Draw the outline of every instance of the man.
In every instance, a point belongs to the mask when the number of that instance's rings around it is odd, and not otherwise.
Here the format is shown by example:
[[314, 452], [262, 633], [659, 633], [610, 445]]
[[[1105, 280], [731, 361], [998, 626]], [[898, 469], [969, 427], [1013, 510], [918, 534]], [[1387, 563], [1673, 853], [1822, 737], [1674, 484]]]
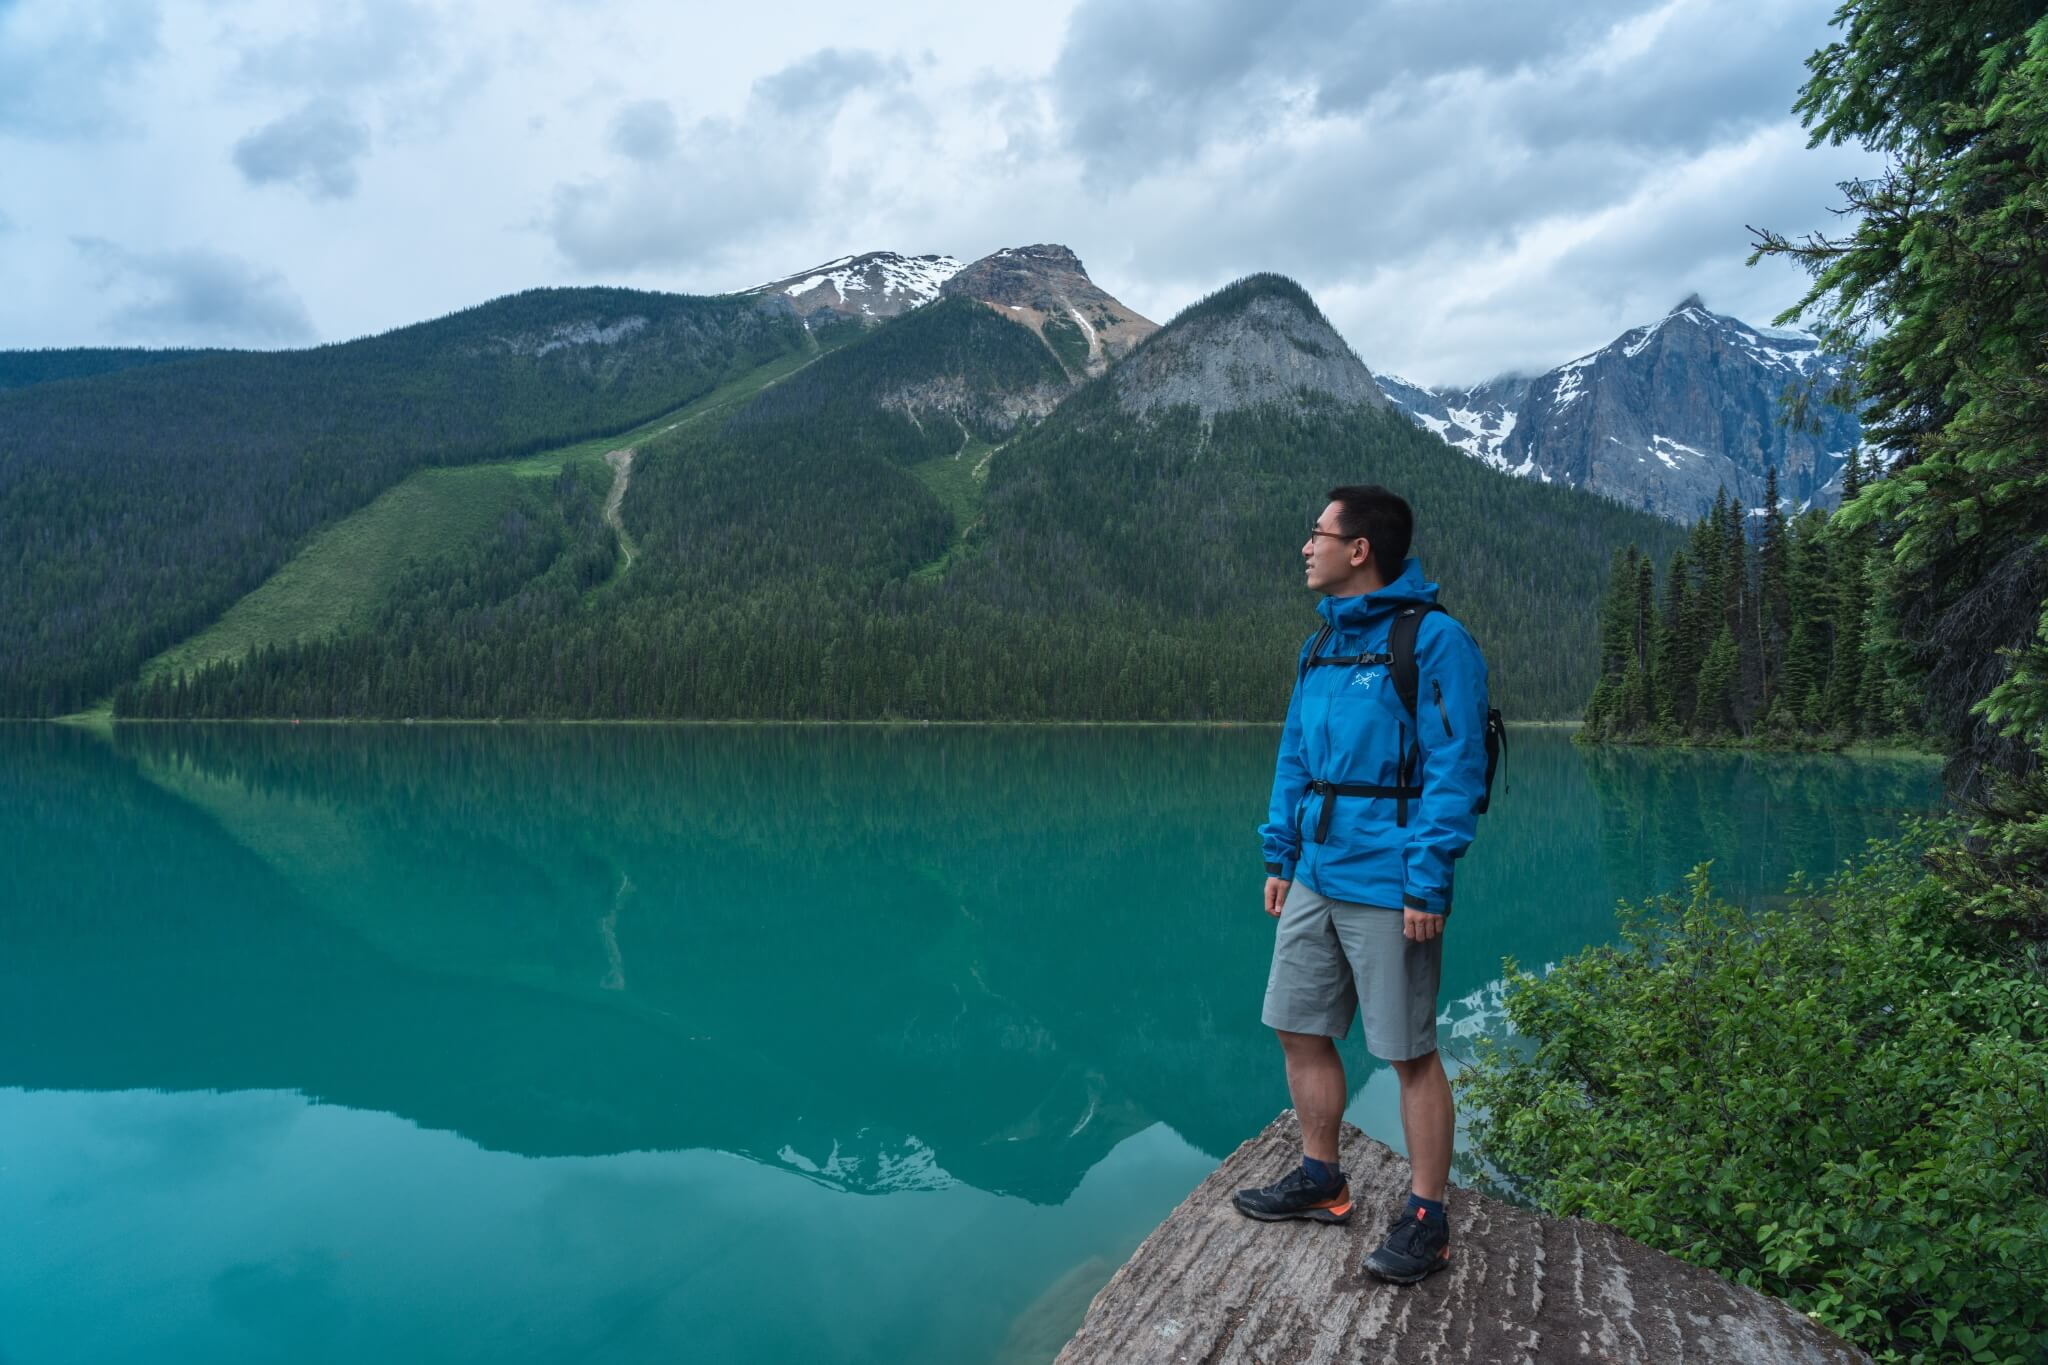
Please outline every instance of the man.
[[[1449, 1265], [1449, 1235], [1444, 1204], [1454, 1137], [1454, 1103], [1435, 1040], [1443, 928], [1451, 908], [1453, 865], [1472, 840], [1486, 779], [1487, 673], [1480, 651], [1464, 628], [1434, 605], [1437, 589], [1408, 555], [1414, 518], [1406, 501], [1378, 485], [1335, 488], [1302, 549], [1307, 587], [1324, 595], [1317, 608], [1326, 625], [1304, 645], [1279, 750], [1263, 842], [1266, 913], [1279, 920], [1262, 1020], [1278, 1034], [1303, 1141], [1302, 1165], [1271, 1186], [1237, 1192], [1235, 1207], [1253, 1218], [1346, 1222], [1352, 1207], [1336, 1144], [1348, 1090], [1336, 1045], [1361, 1011], [1368, 1050], [1394, 1066], [1413, 1181], [1408, 1205], [1364, 1267], [1384, 1280], [1409, 1284]], [[1394, 635], [1403, 618], [1412, 635], [1416, 685], [1412, 712], [1392, 677]]]

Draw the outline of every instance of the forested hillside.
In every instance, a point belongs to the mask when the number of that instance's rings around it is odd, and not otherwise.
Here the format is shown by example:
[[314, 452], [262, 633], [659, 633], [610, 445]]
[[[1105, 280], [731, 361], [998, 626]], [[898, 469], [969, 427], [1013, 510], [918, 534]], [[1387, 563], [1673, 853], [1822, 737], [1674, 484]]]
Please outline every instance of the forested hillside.
[[88, 704], [131, 676], [139, 662], [203, 626], [274, 572], [310, 532], [357, 508], [416, 468], [513, 456], [632, 426], [714, 388], [724, 379], [813, 343], [785, 302], [728, 297], [707, 299], [610, 289], [535, 290], [381, 336], [303, 351], [224, 353], [0, 393], [0, 715], [53, 715]]
[[185, 349], [100, 348], [68, 348], [0, 351], [0, 392], [59, 380], [84, 378], [136, 368], [172, 363], [202, 356], [226, 354], [220, 351]]
[[[370, 629], [123, 693], [121, 709], [139, 715], [500, 716], [1181, 720], [1278, 718], [1292, 681], [1292, 655], [1314, 623], [1297, 551], [1330, 485], [1372, 479], [1403, 490], [1419, 511], [1418, 554], [1490, 654], [1497, 698], [1518, 717], [1573, 715], [1597, 673], [1596, 608], [1609, 552], [1631, 541], [1672, 549], [1681, 530], [1574, 490], [1533, 486], [1475, 464], [1393, 412], [1302, 389], [1285, 371], [1239, 375], [1254, 401], [1204, 419], [1195, 406], [1137, 402], [1112, 369], [1032, 427], [1026, 409], [1061, 372], [1035, 334], [967, 301], [921, 309], [822, 359], [714, 429], [686, 429], [642, 446], [623, 516], [640, 553], [630, 572], [612, 575], [613, 537], [589, 511], [596, 492], [566, 479], [521, 530], [538, 578], [516, 590], [481, 563], [423, 566], [417, 588]], [[1134, 353], [1160, 381], [1277, 352], [1357, 367], [1338, 387], [1372, 383], [1296, 285], [1267, 277], [1200, 305]], [[1242, 357], [1174, 353], [1220, 337], [1249, 347]], [[1259, 319], [1256, 329], [1213, 327], [1234, 308]]]

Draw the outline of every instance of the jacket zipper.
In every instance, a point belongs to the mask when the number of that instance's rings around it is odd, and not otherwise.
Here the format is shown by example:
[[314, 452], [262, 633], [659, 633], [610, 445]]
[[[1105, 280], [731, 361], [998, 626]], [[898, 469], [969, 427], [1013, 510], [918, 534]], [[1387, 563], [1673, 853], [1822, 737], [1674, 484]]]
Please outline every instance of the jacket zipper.
[[1434, 698], [1442, 720], [1445, 733], [1447, 737], [1454, 737], [1453, 732], [1448, 716], [1439, 681], [1432, 678], [1432, 687]]

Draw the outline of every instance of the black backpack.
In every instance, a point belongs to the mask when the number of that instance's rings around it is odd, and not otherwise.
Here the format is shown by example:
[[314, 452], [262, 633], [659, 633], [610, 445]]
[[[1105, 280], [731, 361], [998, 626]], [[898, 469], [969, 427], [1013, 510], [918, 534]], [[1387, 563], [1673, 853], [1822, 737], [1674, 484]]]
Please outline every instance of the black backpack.
[[[1316, 666], [1354, 667], [1387, 664], [1396, 692], [1413, 724], [1417, 726], [1419, 671], [1415, 656], [1416, 639], [1423, 616], [1445, 609], [1435, 604], [1408, 607], [1397, 615], [1391, 627], [1387, 653], [1367, 653], [1352, 657], [1322, 657], [1321, 652], [1335, 628], [1326, 622], [1315, 637], [1301, 666], [1300, 677], [1304, 679], [1308, 668]], [[1484, 746], [1486, 757], [1484, 788], [1475, 806], [1475, 814], [1487, 814], [1496, 770], [1505, 742], [1505, 727], [1501, 711], [1490, 707], [1485, 718]], [[1420, 788], [1406, 786], [1411, 756], [1404, 754], [1401, 761], [1401, 790], [1419, 795]], [[1406, 800], [1411, 798], [1403, 795], [1399, 823], [1406, 825]], [[1369, 794], [1382, 794], [1376, 787]]]

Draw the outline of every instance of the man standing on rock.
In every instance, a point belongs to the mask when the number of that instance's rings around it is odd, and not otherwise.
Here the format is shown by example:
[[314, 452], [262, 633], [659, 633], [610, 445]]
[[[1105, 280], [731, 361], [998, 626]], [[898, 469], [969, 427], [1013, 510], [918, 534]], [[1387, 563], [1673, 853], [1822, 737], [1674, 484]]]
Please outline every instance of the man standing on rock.
[[1336, 1146], [1348, 1089], [1336, 1043], [1362, 1011], [1367, 1049], [1392, 1064], [1399, 1080], [1401, 1117], [1413, 1174], [1410, 1201], [1364, 1267], [1384, 1280], [1410, 1284], [1449, 1264], [1449, 1236], [1444, 1204], [1454, 1137], [1454, 1100], [1437, 1050], [1436, 1029], [1442, 936], [1451, 905], [1453, 867], [1473, 838], [1487, 790], [1487, 666], [1468, 632], [1435, 604], [1437, 590], [1409, 555], [1414, 515], [1403, 498], [1371, 485], [1335, 488], [1303, 547], [1307, 587], [1321, 594], [1322, 628], [1304, 646], [1279, 748], [1267, 822], [1261, 828], [1265, 865], [1264, 909], [1279, 921], [1262, 1017], [1280, 1038], [1305, 1152], [1300, 1166], [1271, 1186], [1237, 1192], [1234, 1205], [1251, 1218], [1348, 1222], [1352, 1204]]

